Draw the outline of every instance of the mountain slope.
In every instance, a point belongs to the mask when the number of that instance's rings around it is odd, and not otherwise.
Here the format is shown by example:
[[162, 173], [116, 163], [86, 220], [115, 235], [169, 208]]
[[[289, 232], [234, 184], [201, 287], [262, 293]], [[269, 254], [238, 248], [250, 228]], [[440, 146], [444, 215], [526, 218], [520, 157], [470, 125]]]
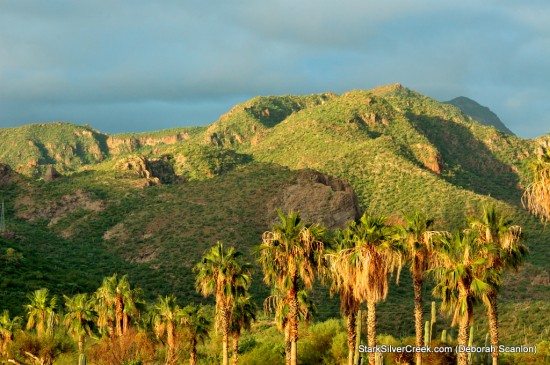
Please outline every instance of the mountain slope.
[[444, 103], [453, 105], [459, 108], [463, 113], [468, 115], [481, 124], [487, 126], [493, 126], [499, 130], [507, 134], [512, 135], [516, 135], [510, 130], [509, 130], [496, 114], [486, 107], [481, 105], [475, 101], [464, 96], [460, 96]]
[[[521, 186], [529, 179], [526, 166], [548, 139], [526, 140], [501, 133], [494, 128], [481, 125], [452, 105], [441, 103], [400, 85], [390, 85], [370, 90], [355, 90], [341, 95], [329, 94], [305, 96], [259, 97], [237, 106], [209, 127], [101, 137], [105, 140], [102, 158], [66, 166], [70, 173], [49, 184], [20, 175], [9, 188], [0, 186], [8, 208], [8, 225], [15, 235], [0, 239], [2, 253], [12, 247], [26, 259], [5, 267], [0, 285], [5, 289], [3, 299], [14, 308], [19, 308], [25, 292], [47, 285], [57, 292], [92, 290], [102, 277], [113, 272], [130, 273], [131, 280], [145, 289], [151, 299], [158, 294], [176, 294], [184, 301], [199, 299], [194, 290], [191, 269], [205, 249], [218, 240], [235, 245], [253, 260], [252, 249], [261, 240], [261, 232], [268, 228], [275, 204], [294, 191], [301, 169], [312, 169], [347, 180], [355, 190], [360, 209], [387, 215], [394, 223], [400, 220], [400, 212], [418, 208], [434, 215], [439, 229], [463, 228], [467, 216], [477, 213], [482, 202], [494, 202], [523, 226], [531, 252], [530, 260], [518, 274], [509, 275], [501, 297], [502, 318], [511, 318], [514, 313], [521, 313], [520, 319], [503, 323], [505, 341], [539, 337], [544, 329], [532, 325], [521, 335], [511, 328], [526, 323], [535, 312], [548, 324], [550, 282], [545, 279], [550, 271], [550, 233], [520, 207]], [[381, 332], [410, 336], [412, 327], [405, 317], [396, 318], [392, 313], [412, 313], [410, 278], [405, 272], [401, 285], [392, 287], [387, 302], [380, 306]], [[172, 172], [184, 178], [168, 180], [175, 183], [149, 186], [146, 172], [135, 170], [131, 161], [161, 161], [172, 166]], [[317, 288], [312, 296], [320, 303], [320, 316], [325, 317], [337, 315], [339, 304], [329, 301], [327, 290]], [[252, 289], [260, 302], [268, 291], [262, 283], [260, 270], [257, 266]], [[306, 188], [300, 197], [305, 201], [312, 200]], [[110, 137], [122, 142], [116, 146], [106, 143]], [[64, 272], [72, 281], [73, 285], [63, 281]], [[328, 191], [328, 201], [336, 195]], [[10, 149], [2, 145], [0, 153]], [[10, 165], [21, 163], [15, 158]]]

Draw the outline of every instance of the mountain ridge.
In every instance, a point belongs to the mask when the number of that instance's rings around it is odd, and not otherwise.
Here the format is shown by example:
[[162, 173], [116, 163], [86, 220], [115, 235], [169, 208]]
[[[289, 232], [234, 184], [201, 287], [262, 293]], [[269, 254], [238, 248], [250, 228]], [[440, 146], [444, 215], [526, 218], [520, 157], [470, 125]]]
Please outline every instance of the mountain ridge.
[[[269, 225], [269, 216], [276, 207], [292, 207], [296, 200], [304, 200], [313, 195], [308, 188], [301, 190], [300, 199], [291, 200], [300, 171], [310, 169], [349, 182], [360, 210], [386, 215], [391, 221], [398, 222], [402, 211], [421, 209], [435, 217], [438, 229], [462, 228], [467, 217], [475, 214], [483, 203], [491, 202], [512, 216], [515, 222], [524, 227], [532, 253], [527, 265], [517, 274], [508, 275], [502, 298], [503, 318], [509, 318], [521, 304], [525, 319], [539, 307], [550, 313], [550, 305], [544, 304], [550, 294], [550, 285], [542, 279], [549, 273], [550, 234], [521, 207], [521, 189], [529, 180], [528, 164], [547, 143], [547, 137], [532, 140], [511, 136], [476, 122], [452, 105], [444, 104], [400, 85], [390, 85], [370, 90], [353, 90], [343, 94], [320, 94], [307, 96], [259, 97], [235, 107], [210, 126], [111, 136], [79, 126], [56, 125], [62, 138], [59, 144], [41, 150], [36, 145], [50, 143], [55, 133], [36, 126], [34, 132], [4, 135], [9, 143], [0, 145], [0, 157], [11, 155], [11, 167], [24, 166], [29, 155], [40, 162], [34, 168], [36, 173], [19, 174], [8, 187], [0, 187], [6, 200], [8, 226], [14, 233], [11, 239], [0, 238], [0, 251], [11, 247], [30, 259], [15, 268], [2, 268], [0, 299], [20, 310], [23, 293], [10, 297], [9, 293], [48, 285], [53, 290], [89, 290], [104, 276], [114, 271], [130, 274], [135, 283], [149, 292], [150, 296], [176, 294], [183, 300], [200, 300], [194, 290], [191, 268], [208, 246], [219, 240], [238, 247], [253, 262], [253, 248]], [[381, 311], [405, 311], [410, 298], [403, 288], [393, 287], [387, 302], [381, 305]], [[338, 307], [318, 288], [312, 297], [324, 306], [324, 316], [336, 315]], [[51, 182], [41, 180], [40, 169], [50, 165], [58, 166], [63, 175]], [[145, 171], [155, 162], [179, 178], [153, 180], [154, 171]], [[268, 293], [260, 274], [255, 273], [253, 291], [260, 298]], [[384, 318], [380, 326], [388, 332], [411, 327]], [[340, 199], [338, 189], [324, 187], [319, 199]], [[100, 155], [75, 147], [79, 145], [99, 149]], [[108, 137], [121, 142], [118, 146], [107, 146]], [[55, 153], [64, 152], [69, 159], [55, 160]], [[513, 336], [509, 324], [504, 323], [505, 336]], [[537, 337], [539, 329], [533, 328], [525, 336]], [[19, 152], [16, 148], [33, 150], [36, 155]], [[67, 286], [63, 278], [71, 278], [73, 287]], [[40, 161], [40, 151], [47, 154]]]

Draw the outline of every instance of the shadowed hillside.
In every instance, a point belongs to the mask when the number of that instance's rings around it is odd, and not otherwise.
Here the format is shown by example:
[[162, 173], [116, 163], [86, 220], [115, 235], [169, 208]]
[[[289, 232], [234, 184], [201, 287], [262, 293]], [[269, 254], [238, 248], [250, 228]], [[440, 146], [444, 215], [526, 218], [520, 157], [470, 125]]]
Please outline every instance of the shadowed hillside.
[[499, 130], [505, 133], [511, 135], [515, 135], [512, 131], [507, 128], [497, 115], [488, 108], [479, 104], [473, 100], [466, 97], [460, 96], [444, 103], [453, 105], [459, 108], [463, 113], [468, 115], [481, 124], [487, 126], [493, 126]]

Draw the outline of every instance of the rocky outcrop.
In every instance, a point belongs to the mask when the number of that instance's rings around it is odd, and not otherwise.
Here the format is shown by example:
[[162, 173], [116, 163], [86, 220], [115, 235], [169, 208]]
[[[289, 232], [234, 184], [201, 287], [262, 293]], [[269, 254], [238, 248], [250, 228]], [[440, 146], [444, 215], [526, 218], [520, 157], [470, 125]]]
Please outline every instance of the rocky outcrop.
[[107, 138], [106, 143], [110, 154], [115, 155], [126, 152], [132, 152], [141, 147], [146, 146], [153, 146], [161, 144], [174, 144], [180, 141], [189, 139], [190, 135], [186, 132], [179, 132], [174, 134], [161, 137], [137, 136], [124, 137], [112, 136]]
[[276, 209], [280, 209], [282, 212], [295, 211], [300, 213], [303, 221], [321, 224], [331, 229], [344, 227], [348, 222], [357, 218], [361, 215], [357, 199], [352, 187], [347, 181], [320, 173], [312, 170], [302, 170], [299, 174], [296, 183], [283, 189], [280, 194], [267, 204], [269, 224], [275, 223], [277, 219]]
[[0, 187], [2, 186], [6, 186], [12, 182], [14, 175], [14, 173], [10, 166], [0, 163]]
[[124, 173], [129, 173], [136, 176], [136, 177], [146, 179], [148, 183], [143, 186], [155, 185], [159, 183], [168, 184], [182, 181], [175, 173], [172, 165], [170, 161], [173, 157], [169, 155], [164, 155], [157, 159], [148, 159], [142, 156], [137, 155], [133, 155], [119, 161], [114, 168]]
[[442, 171], [445, 166], [441, 153], [434, 147], [430, 145], [418, 143], [412, 146], [413, 152], [418, 160], [424, 167], [433, 172], [440, 175]]
[[46, 167], [46, 170], [44, 174], [44, 181], [48, 182], [52, 182], [59, 178], [61, 175], [52, 165]]

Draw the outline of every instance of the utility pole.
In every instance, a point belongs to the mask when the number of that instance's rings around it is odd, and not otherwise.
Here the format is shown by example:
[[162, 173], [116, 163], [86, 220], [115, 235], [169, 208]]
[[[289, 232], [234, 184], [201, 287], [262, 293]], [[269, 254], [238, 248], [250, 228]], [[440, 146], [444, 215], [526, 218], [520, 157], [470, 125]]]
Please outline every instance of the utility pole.
[[5, 218], [5, 212], [4, 201], [3, 199], [1, 203], [0, 222], [0, 232], [3, 233], [6, 231]]

